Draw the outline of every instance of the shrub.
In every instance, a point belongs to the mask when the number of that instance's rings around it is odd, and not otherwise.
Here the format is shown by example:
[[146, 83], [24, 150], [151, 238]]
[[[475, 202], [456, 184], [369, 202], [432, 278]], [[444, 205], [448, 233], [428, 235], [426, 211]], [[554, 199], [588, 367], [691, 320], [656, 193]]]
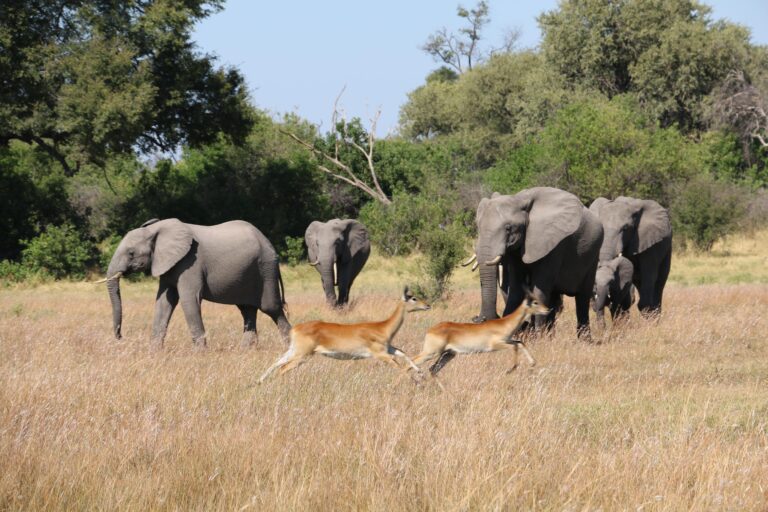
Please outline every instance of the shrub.
[[466, 255], [465, 246], [467, 241], [468, 233], [462, 224], [455, 222], [446, 227], [438, 226], [433, 229], [424, 232], [420, 238], [420, 245], [424, 258], [422, 262], [421, 269], [424, 277], [414, 286], [417, 294], [429, 301], [434, 301], [443, 298], [449, 291], [448, 287], [450, 278], [459, 261]]
[[676, 234], [683, 236], [686, 241], [690, 241], [697, 249], [709, 251], [716, 241], [734, 230], [738, 222], [744, 215], [746, 207], [745, 190], [735, 185], [719, 182], [706, 175], [701, 175], [687, 183], [678, 187], [672, 206], [672, 220]]
[[287, 236], [284, 240], [285, 249], [281, 250], [280, 257], [282, 261], [291, 266], [297, 266], [302, 260], [306, 253], [306, 249], [303, 237], [295, 237]]
[[43, 271], [58, 279], [66, 277], [83, 277], [87, 263], [93, 260], [96, 252], [95, 246], [90, 242], [83, 239], [78, 231], [70, 224], [65, 224], [60, 227], [49, 225], [45, 232], [30, 241], [25, 241], [26, 248], [22, 252], [22, 263], [27, 270], [33, 272]]

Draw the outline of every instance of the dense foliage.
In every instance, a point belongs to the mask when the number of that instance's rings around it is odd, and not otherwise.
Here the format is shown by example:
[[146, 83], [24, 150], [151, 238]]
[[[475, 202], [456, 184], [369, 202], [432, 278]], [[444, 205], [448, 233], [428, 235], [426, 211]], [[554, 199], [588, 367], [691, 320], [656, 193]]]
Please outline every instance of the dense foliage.
[[[274, 118], [250, 105], [239, 70], [218, 68], [213, 57], [198, 52], [189, 37], [194, 23], [222, 7], [222, 0], [104, 2], [81, 0], [74, 2], [2, 2], [0, 10], [0, 222], [0, 277], [20, 279], [27, 275], [77, 276], [103, 265], [122, 234], [150, 218], [176, 217], [191, 223], [212, 224], [240, 217], [258, 226], [292, 264], [303, 257], [303, 232], [311, 220], [357, 216], [366, 224], [379, 252], [400, 256], [416, 250], [426, 254], [424, 292], [441, 296], [453, 265], [463, 255], [474, 228], [474, 210], [480, 198], [493, 192], [512, 193], [529, 186], [550, 185], [573, 191], [587, 204], [598, 196], [630, 195], [655, 199], [670, 208], [679, 240], [704, 250], [740, 226], [757, 226], [766, 215], [768, 100], [768, 49], [751, 44], [747, 28], [712, 18], [710, 8], [696, 0], [565, 0], [538, 18], [544, 36], [540, 50], [515, 50], [512, 38], [494, 46], [482, 32], [494, 11], [487, 1], [457, 12], [464, 28], [439, 30], [427, 38], [424, 50], [445, 65], [428, 74], [402, 105], [399, 135], [376, 141], [360, 119], [338, 119], [325, 134], [296, 115]], [[381, 187], [384, 202], [330, 174], [347, 172], [326, 157], [333, 156], [368, 187]], [[466, 43], [453, 55], [444, 53], [453, 40]], [[309, 142], [304, 147], [287, 133]]]

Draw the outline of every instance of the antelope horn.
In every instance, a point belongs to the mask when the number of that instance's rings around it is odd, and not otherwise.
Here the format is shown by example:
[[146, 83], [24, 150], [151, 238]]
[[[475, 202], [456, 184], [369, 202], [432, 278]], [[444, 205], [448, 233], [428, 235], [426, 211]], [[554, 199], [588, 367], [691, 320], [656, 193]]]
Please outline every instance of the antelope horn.
[[[461, 263], [461, 265], [465, 267], [467, 266], [474, 261], [475, 261], [477, 256], [476, 253], [472, 253], [474, 254], [467, 260]], [[474, 270], [474, 266], [473, 269], [471, 270]]]
[[104, 278], [100, 280], [94, 281], [93, 280], [92, 284], [99, 284], [118, 279], [122, 276], [123, 272], [117, 272], [112, 276], [108, 278]]
[[485, 262], [486, 265], [491, 266], [496, 265], [501, 261], [502, 257], [502, 255], [498, 255], [498, 256], [491, 260]]

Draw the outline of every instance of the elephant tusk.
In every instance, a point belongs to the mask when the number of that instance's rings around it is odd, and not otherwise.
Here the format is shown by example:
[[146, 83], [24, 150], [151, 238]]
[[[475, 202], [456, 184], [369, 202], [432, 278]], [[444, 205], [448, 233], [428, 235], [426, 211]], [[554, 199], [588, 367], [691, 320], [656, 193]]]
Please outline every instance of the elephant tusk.
[[477, 261], [475, 261], [471, 269], [473, 272], [478, 268], [479, 264], [479, 262]]
[[317, 261], [313, 262], [310, 261], [309, 264], [314, 267], [315, 266], [319, 265], [320, 262], [319, 259]]
[[497, 265], [501, 260], [502, 259], [502, 255], [499, 255], [493, 259], [485, 262], [486, 265], [491, 266]]
[[334, 263], [333, 267], [334, 277], [334, 286], [338, 286], [338, 274], [337, 263]]
[[92, 284], [99, 284], [118, 279], [122, 276], [123, 272], [118, 272], [113, 275], [113, 276], [96, 281], [92, 282]]
[[[472, 263], [474, 261], [475, 261], [477, 256], [476, 253], [472, 253], [474, 254], [467, 260], [461, 263], [462, 264], [460, 265], [465, 267]], [[473, 269], [471, 270], [474, 270], [474, 266]]]

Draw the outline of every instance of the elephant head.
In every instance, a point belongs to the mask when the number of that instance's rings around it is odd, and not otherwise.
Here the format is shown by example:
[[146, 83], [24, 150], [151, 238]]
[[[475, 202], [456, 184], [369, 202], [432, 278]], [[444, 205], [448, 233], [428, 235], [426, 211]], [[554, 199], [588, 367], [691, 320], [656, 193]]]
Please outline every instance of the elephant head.
[[188, 226], [177, 219], [168, 219], [160, 221], [154, 219], [144, 223], [141, 227], [128, 232], [120, 242], [110, 262], [107, 272], [107, 286], [112, 307], [114, 335], [117, 339], [121, 339], [122, 306], [119, 282], [120, 277], [134, 272], [145, 272], [150, 271], [153, 276], [160, 276], [171, 270], [189, 251], [193, 242], [193, 235]]
[[350, 219], [334, 219], [327, 222], [314, 221], [307, 228], [305, 234], [305, 240], [308, 250], [309, 261], [320, 273], [323, 287], [328, 303], [333, 306], [337, 306], [336, 285], [349, 287], [349, 283], [342, 282], [347, 276], [339, 277], [339, 270], [349, 264], [355, 254], [370, 250], [370, 242], [366, 228], [356, 220]]
[[498, 265], [508, 256], [517, 251], [524, 264], [531, 264], [547, 256], [562, 240], [576, 231], [581, 223], [584, 207], [577, 197], [569, 193], [558, 189], [546, 187], [537, 187], [524, 190], [512, 196], [495, 194], [489, 199], [482, 199], [477, 209], [476, 220], [478, 231], [476, 250], [477, 259], [480, 264], [480, 273], [482, 296], [482, 305], [481, 316], [487, 319], [497, 318], [496, 307], [496, 289]]
[[632, 286], [632, 282], [634, 267], [630, 260], [622, 256], [619, 256], [611, 260], [602, 261], [598, 264], [593, 291], [594, 291], [594, 300], [592, 304], [593, 310], [597, 313], [598, 321], [604, 326], [604, 307], [611, 306], [615, 310], [622, 299], [623, 293], [627, 293], [627, 288]]
[[599, 217], [604, 229], [604, 237], [599, 256], [600, 261], [612, 260], [621, 254], [628, 256], [639, 254], [665, 239], [671, 237], [671, 227], [668, 211], [655, 201], [649, 200], [643, 200], [621, 196], [612, 201], [604, 198], [598, 198], [590, 205], [590, 209]]

